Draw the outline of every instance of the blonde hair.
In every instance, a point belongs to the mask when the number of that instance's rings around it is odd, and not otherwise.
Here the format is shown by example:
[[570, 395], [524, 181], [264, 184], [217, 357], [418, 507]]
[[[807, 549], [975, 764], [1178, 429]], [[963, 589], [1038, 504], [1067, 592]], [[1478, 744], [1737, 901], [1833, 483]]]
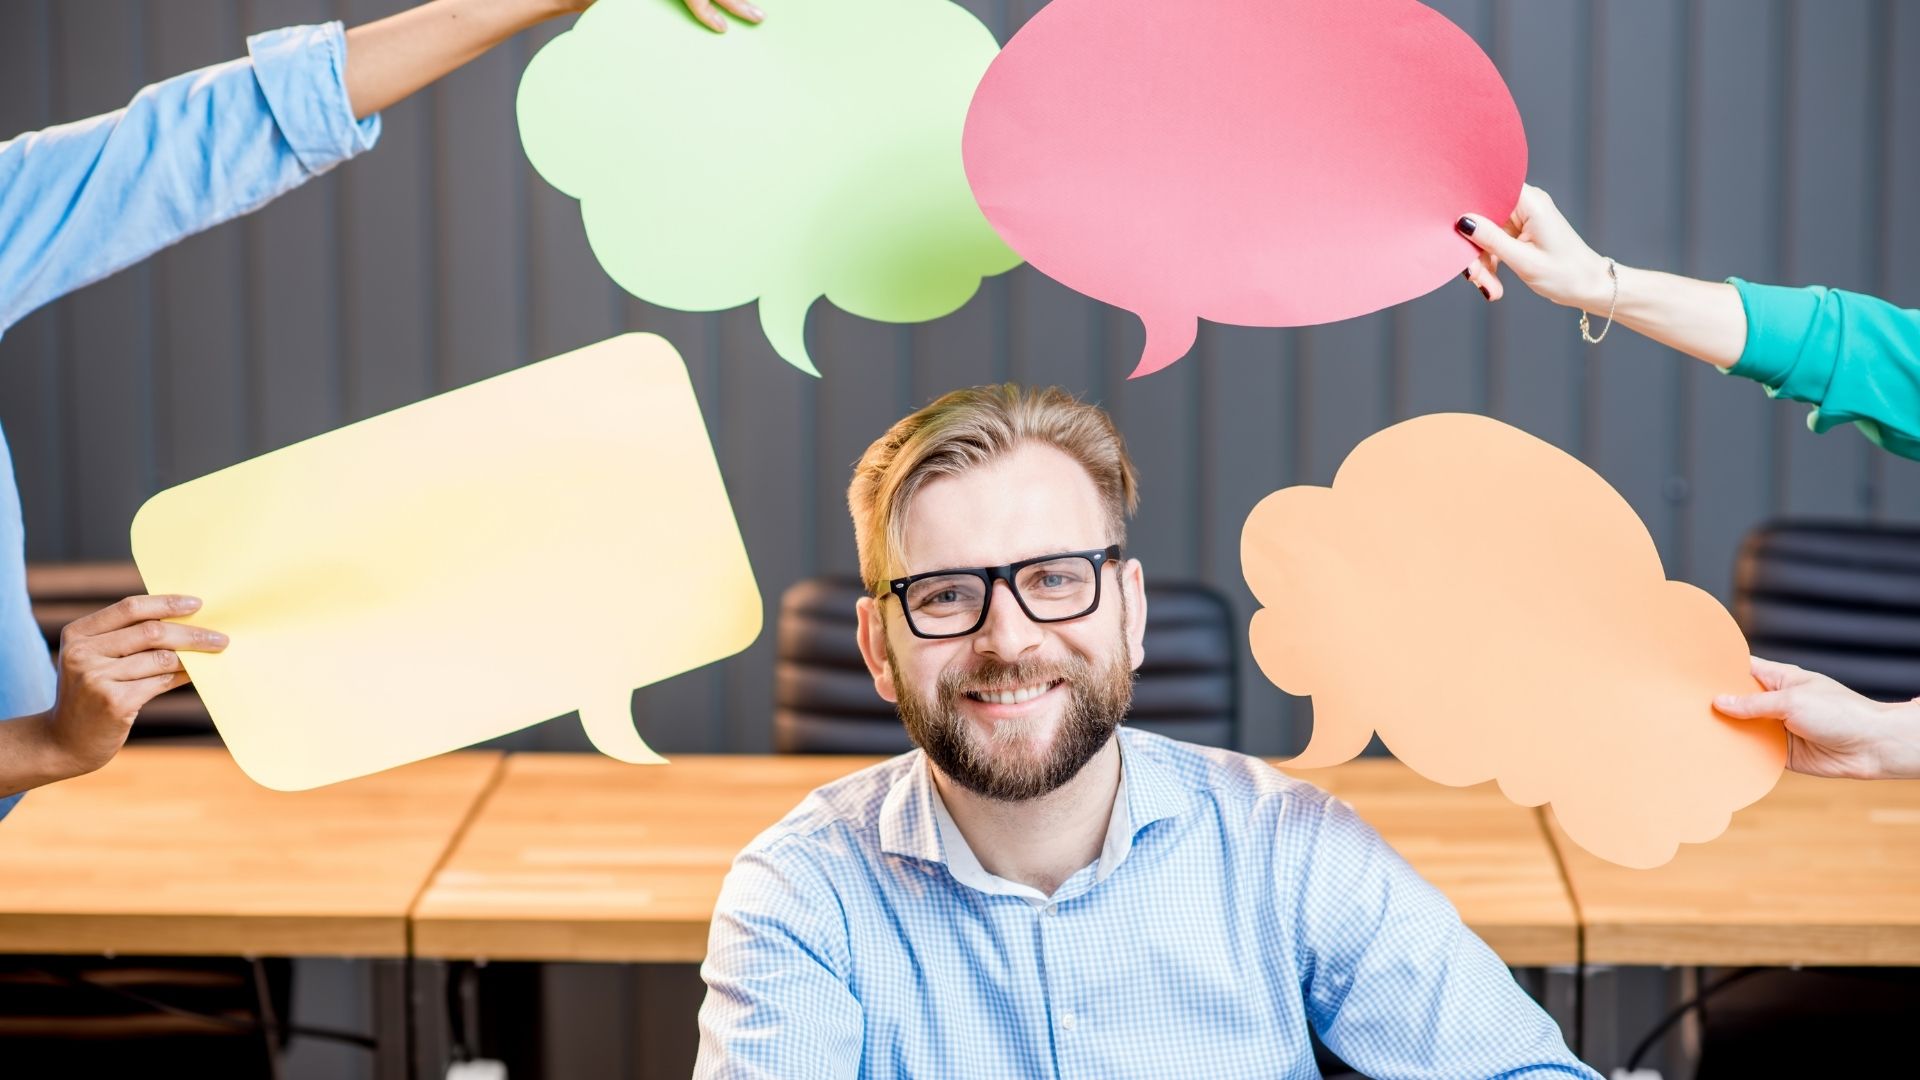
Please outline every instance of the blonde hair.
[[1106, 412], [1056, 387], [1035, 390], [1008, 383], [952, 391], [896, 423], [869, 447], [856, 464], [848, 493], [861, 575], [868, 590], [879, 596], [903, 565], [905, 521], [915, 495], [928, 480], [986, 464], [1028, 442], [1050, 446], [1070, 456], [1085, 469], [1099, 493], [1106, 514], [1109, 543], [1125, 544], [1126, 519], [1137, 505], [1137, 477], [1121, 436]]

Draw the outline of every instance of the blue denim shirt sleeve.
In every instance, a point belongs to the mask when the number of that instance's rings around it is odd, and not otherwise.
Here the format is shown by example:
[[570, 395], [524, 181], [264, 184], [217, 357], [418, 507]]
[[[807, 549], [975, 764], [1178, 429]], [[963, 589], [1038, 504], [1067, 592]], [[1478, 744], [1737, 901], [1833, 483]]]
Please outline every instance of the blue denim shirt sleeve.
[[[0, 333], [31, 311], [67, 293], [110, 275], [183, 238], [250, 211], [375, 144], [380, 130], [379, 117], [354, 120], [344, 82], [345, 34], [338, 22], [271, 31], [248, 39], [250, 56], [153, 84], [116, 112], [26, 134], [0, 144]], [[24, 538], [12, 467], [0, 435], [0, 720], [41, 712], [52, 703], [53, 675], [46, 648], [32, 618], [23, 574]], [[0, 797], [0, 818], [18, 800]]]
[[147, 86], [119, 111], [22, 135], [0, 145], [0, 333], [33, 310], [67, 293], [110, 275], [183, 238], [254, 209], [375, 144], [380, 128], [378, 116], [355, 122], [344, 83], [345, 35], [340, 23], [275, 30], [249, 38], [249, 56]]

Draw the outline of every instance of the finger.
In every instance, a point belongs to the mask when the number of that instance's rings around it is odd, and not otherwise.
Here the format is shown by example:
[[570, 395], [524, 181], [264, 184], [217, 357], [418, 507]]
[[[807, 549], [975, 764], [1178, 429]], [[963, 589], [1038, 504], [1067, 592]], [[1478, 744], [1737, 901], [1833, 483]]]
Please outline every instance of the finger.
[[1754, 656], [1750, 658], [1751, 672], [1758, 681], [1769, 690], [1779, 690], [1803, 680], [1807, 674], [1803, 669], [1797, 666]]
[[1714, 709], [1724, 715], [1734, 719], [1785, 718], [1790, 706], [1789, 692], [1784, 690], [1773, 690], [1762, 693], [1743, 695], [1719, 695], [1713, 701]]
[[117, 660], [106, 668], [107, 675], [114, 680], [124, 683], [135, 683], [161, 675], [172, 675], [184, 671], [184, 665], [178, 652], [168, 649], [154, 649]]
[[1491, 271], [1483, 262], [1477, 260], [1463, 272], [1463, 277], [1476, 287], [1484, 298], [1490, 302], [1500, 299], [1504, 295], [1504, 290], [1497, 274]]
[[712, 0], [685, 0], [688, 10], [700, 21], [715, 31], [723, 33], [728, 29], [725, 17], [715, 9]]
[[181, 617], [199, 610], [201, 602], [198, 598], [169, 594], [128, 597], [106, 608], [82, 617], [69, 624], [62, 637], [91, 637], [107, 633], [139, 622]]
[[1507, 230], [1510, 235], [1519, 239], [1529, 252], [1569, 242], [1580, 243], [1578, 235], [1546, 191], [1526, 185], [1509, 221]]
[[1524, 184], [1510, 220], [1512, 225], [1521, 229], [1531, 220], [1544, 214], [1558, 212], [1553, 200], [1548, 192], [1530, 184]]
[[148, 621], [98, 636], [91, 644], [102, 655], [118, 658], [132, 656], [150, 650], [161, 649], [216, 653], [225, 649], [228, 643], [226, 635], [209, 629], [170, 622]]
[[747, 22], [755, 24], [761, 23], [765, 18], [765, 13], [759, 8], [746, 0], [717, 0], [717, 3], [727, 11]]
[[160, 674], [125, 684], [127, 697], [136, 712], [155, 697], [170, 690], [187, 684], [191, 681], [184, 671], [167, 674]]
[[1523, 242], [1508, 234], [1503, 227], [1480, 215], [1468, 214], [1459, 218], [1455, 225], [1456, 229], [1484, 251], [1490, 252], [1509, 263], [1514, 263], [1517, 258], [1524, 260], [1528, 253]]

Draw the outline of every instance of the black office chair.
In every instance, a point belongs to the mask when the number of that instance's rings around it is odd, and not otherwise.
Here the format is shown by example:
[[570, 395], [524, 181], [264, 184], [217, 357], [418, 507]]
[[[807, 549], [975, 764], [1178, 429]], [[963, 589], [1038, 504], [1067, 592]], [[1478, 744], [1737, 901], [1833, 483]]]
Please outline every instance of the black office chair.
[[[857, 577], [833, 576], [801, 580], [784, 593], [779, 621], [775, 681], [775, 747], [782, 753], [900, 753], [912, 747], [893, 706], [877, 696], [856, 644], [855, 603], [866, 592]], [[1237, 630], [1229, 604], [1216, 592], [1200, 583], [1149, 584], [1144, 663], [1138, 673], [1128, 724], [1186, 741], [1231, 748], [1238, 740]]]
[[[1764, 523], [1745, 538], [1736, 563], [1732, 610], [1754, 654], [1826, 674], [1861, 693], [1880, 700], [1906, 700], [1920, 693], [1920, 530], [1857, 523], [1781, 522]], [[1704, 1006], [1698, 1080], [1757, 1075], [1872, 1075], [1907, 1049], [1902, 1019], [1920, 1013], [1920, 973], [1910, 969], [1768, 969], [1751, 973], [1709, 972], [1709, 985], [1722, 986]]]
[[1920, 530], [1849, 523], [1773, 522], [1753, 530], [1744, 541], [1736, 564], [1733, 611], [1755, 654], [1821, 672], [1870, 697], [1887, 701], [1907, 700], [1920, 693]]
[[[270, 1076], [291, 1007], [292, 965], [285, 959], [248, 960], [202, 957], [4, 956], [0, 966], [0, 1071], [17, 1076], [163, 1074], [190, 1061], [196, 1076]], [[34, 613], [51, 653], [57, 656], [61, 631], [71, 621], [145, 589], [132, 563], [52, 563], [30, 565], [26, 579]], [[219, 744], [211, 719], [190, 686], [161, 696], [144, 708], [128, 742]]]

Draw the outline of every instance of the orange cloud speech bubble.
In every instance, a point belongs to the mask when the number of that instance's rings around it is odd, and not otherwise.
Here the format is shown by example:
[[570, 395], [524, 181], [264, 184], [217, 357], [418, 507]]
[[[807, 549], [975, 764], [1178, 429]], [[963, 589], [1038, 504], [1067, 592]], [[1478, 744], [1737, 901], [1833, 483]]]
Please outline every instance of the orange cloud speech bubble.
[[1754, 692], [1746, 642], [1727, 610], [1700, 588], [1667, 579], [1650, 534], [1625, 500], [1589, 467], [1549, 444], [1491, 418], [1439, 413], [1399, 423], [1364, 440], [1344, 461], [1331, 488], [1298, 486], [1271, 493], [1253, 509], [1242, 532], [1242, 571], [1262, 607], [1250, 622], [1250, 643], [1259, 667], [1281, 690], [1314, 698], [1314, 731], [1308, 748], [1288, 766], [1315, 769], [1357, 756], [1376, 731], [1397, 757], [1431, 780], [1460, 787], [1496, 779], [1506, 797], [1526, 807], [1549, 803], [1568, 836], [1595, 855], [1629, 867], [1650, 868], [1671, 860], [1680, 842], [1703, 843], [1725, 831], [1732, 813], [1767, 794], [1785, 766], [1786, 734], [1776, 721], [1730, 721], [1710, 708], [1716, 694]]

